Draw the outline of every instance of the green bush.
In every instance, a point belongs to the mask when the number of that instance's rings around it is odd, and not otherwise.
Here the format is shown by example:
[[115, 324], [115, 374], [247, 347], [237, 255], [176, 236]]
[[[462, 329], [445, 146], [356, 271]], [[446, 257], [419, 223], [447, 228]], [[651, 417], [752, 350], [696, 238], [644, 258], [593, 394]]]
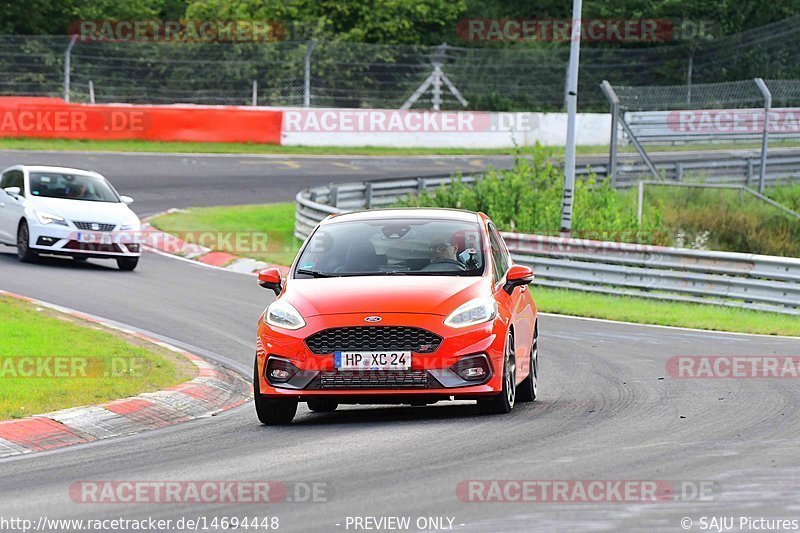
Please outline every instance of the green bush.
[[[410, 197], [400, 203], [406, 206], [428, 206], [458, 208], [484, 212], [493, 219], [500, 229], [540, 234], [558, 234], [560, 227], [563, 180], [563, 170], [553, 165], [552, 153], [538, 146], [529, 157], [517, 159], [514, 167], [509, 170], [491, 170], [473, 186], [463, 183], [459, 176], [450, 186], [443, 186], [430, 193], [424, 193], [418, 197]], [[592, 176], [576, 182], [573, 224], [573, 234], [580, 237], [657, 244], [666, 244], [669, 239], [660, 233], [663, 219], [660, 205], [650, 206], [647, 218], [641, 228], [637, 224], [635, 191], [620, 191], [613, 189], [605, 182], [599, 182]]]

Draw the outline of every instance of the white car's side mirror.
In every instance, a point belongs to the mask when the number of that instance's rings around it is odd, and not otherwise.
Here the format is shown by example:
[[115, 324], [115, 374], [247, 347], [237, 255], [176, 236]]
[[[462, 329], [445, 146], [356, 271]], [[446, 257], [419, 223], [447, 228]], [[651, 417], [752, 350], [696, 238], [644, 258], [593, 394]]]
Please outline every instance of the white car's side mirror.
[[128, 196], [120, 196], [120, 199], [124, 204], [129, 205], [133, 203], [134, 201], [134, 199], [132, 197]]
[[15, 187], [8, 187], [4, 188], [4, 191], [11, 196], [16, 198], [20, 195], [21, 191], [20, 187], [19, 187], [13, 186]]

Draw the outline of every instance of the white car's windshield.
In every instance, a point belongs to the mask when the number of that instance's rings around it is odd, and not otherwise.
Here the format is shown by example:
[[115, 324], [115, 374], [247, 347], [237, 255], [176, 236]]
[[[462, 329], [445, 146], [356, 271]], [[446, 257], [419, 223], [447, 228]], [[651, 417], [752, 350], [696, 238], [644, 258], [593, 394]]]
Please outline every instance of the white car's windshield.
[[120, 202], [119, 197], [106, 181], [102, 178], [84, 175], [35, 172], [30, 174], [30, 188], [32, 196], [100, 202]]
[[448, 220], [415, 218], [403, 220], [392, 219], [340, 222], [322, 226], [313, 235], [298, 261], [295, 273], [298, 278], [341, 276], [387, 275], [481, 275], [484, 267], [484, 256], [480, 230], [477, 223]]

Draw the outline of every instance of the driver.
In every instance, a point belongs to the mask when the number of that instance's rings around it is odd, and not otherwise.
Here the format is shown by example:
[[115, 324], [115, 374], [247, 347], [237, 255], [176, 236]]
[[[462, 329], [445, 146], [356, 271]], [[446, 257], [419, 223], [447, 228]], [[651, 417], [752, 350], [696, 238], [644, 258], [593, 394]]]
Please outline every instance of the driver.
[[452, 242], [451, 236], [444, 234], [438, 234], [433, 236], [431, 243], [433, 253], [432, 260], [433, 263], [446, 260], [454, 261], [460, 263], [456, 255], [456, 249]]
[[87, 188], [85, 184], [80, 182], [78, 182], [69, 186], [68, 192], [69, 198], [74, 199], [82, 199], [86, 196]]

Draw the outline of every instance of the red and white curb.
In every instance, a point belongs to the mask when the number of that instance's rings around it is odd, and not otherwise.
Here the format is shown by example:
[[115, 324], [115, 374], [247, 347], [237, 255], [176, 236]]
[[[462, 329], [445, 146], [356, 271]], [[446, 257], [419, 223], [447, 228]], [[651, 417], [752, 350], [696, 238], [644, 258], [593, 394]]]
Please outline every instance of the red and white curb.
[[227, 252], [215, 251], [209, 248], [193, 243], [188, 243], [178, 237], [162, 231], [150, 225], [148, 221], [160, 215], [181, 211], [175, 208], [170, 210], [147, 217], [143, 222], [141, 231], [145, 238], [144, 245], [156, 251], [199, 262], [211, 266], [240, 273], [252, 273], [270, 267], [277, 267], [284, 276], [289, 272], [289, 266], [277, 265], [249, 258], [241, 257]]
[[212, 364], [190, 353], [141, 333], [120, 327], [70, 309], [0, 290], [1, 295], [16, 298], [128, 334], [170, 350], [188, 358], [197, 368], [197, 378], [164, 390], [112, 401], [103, 404], [66, 409], [16, 420], [0, 421], [0, 458], [48, 450], [146, 431], [216, 414], [236, 407], [250, 400], [252, 396], [252, 385], [234, 371]]

